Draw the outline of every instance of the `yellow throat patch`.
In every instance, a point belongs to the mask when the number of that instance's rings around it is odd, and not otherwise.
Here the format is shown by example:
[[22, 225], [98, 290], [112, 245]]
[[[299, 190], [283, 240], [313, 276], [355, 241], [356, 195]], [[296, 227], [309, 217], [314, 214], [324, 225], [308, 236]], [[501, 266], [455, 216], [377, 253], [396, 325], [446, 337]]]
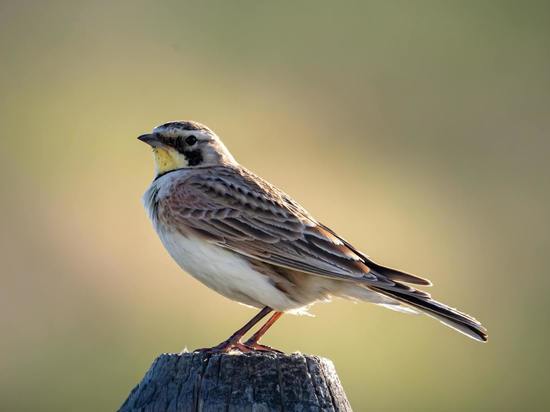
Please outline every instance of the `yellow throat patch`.
[[178, 152], [173, 149], [169, 148], [153, 148], [154, 161], [157, 174], [161, 174], [180, 168], [185, 167], [187, 164], [185, 157]]

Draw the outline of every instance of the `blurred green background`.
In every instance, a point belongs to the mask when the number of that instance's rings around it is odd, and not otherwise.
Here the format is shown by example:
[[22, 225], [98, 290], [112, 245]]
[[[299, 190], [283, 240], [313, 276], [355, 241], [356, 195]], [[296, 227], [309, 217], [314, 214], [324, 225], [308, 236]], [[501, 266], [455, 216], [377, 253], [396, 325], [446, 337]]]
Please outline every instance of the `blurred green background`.
[[290, 193], [321, 220], [376, 259], [434, 280], [433, 295], [478, 317], [489, 328], [490, 342], [482, 346], [424, 317], [403, 315], [370, 305], [338, 301], [313, 307], [314, 318], [286, 316], [264, 341], [281, 349], [322, 355], [333, 359], [355, 410], [420, 411], [548, 410], [549, 276], [547, 266], [550, 243], [550, 3], [543, 1], [222, 2], [146, 1], [1, 1], [0, 6], [0, 182], [2, 191], [0, 221], [0, 411], [115, 411], [158, 354], [217, 344], [250, 317], [254, 311], [222, 298], [182, 272], [164, 251], [139, 201], [154, 174], [150, 150], [135, 138], [160, 123], [176, 119], [195, 119], [216, 130], [240, 162]]

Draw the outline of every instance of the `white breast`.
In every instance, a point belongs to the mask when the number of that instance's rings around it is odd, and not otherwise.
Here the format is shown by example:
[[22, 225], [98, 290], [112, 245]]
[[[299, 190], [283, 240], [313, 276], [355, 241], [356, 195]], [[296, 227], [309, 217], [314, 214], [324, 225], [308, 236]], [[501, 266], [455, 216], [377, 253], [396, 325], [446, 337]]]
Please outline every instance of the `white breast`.
[[272, 285], [268, 277], [252, 269], [246, 259], [234, 253], [195, 237], [187, 237], [175, 232], [164, 229], [159, 227], [157, 231], [163, 244], [175, 261], [187, 272], [207, 286], [228, 298], [250, 306], [261, 307], [268, 306], [276, 310], [286, 310], [293, 309], [299, 306], [278, 289]]

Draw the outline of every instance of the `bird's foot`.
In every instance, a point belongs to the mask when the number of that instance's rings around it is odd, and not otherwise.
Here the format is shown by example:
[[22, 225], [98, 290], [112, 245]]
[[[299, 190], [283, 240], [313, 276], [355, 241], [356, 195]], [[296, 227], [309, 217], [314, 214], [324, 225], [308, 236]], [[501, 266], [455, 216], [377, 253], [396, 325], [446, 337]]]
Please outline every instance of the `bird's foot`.
[[239, 341], [228, 340], [223, 342], [216, 346], [209, 348], [204, 348], [196, 349], [195, 352], [204, 352], [212, 354], [219, 353], [227, 353], [235, 350], [244, 353], [252, 352], [254, 349], [250, 348], [246, 345]]
[[260, 344], [251, 340], [249, 340], [243, 344], [252, 351], [265, 352], [270, 352], [282, 354], [285, 352], [280, 351], [269, 346]]
[[256, 342], [250, 340], [245, 343], [239, 341], [227, 340], [213, 347], [196, 349], [195, 352], [205, 352], [210, 354], [221, 353], [228, 353], [232, 351], [240, 351], [241, 353], [260, 352], [285, 353], [269, 346], [260, 344]]

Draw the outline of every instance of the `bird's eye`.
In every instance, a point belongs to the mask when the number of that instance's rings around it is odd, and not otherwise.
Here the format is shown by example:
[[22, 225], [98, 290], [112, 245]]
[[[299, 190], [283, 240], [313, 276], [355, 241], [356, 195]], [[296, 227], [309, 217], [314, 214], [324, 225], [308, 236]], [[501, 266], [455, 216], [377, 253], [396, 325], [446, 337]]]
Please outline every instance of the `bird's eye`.
[[185, 141], [190, 146], [194, 145], [197, 141], [197, 138], [193, 135], [191, 135], [187, 137]]

